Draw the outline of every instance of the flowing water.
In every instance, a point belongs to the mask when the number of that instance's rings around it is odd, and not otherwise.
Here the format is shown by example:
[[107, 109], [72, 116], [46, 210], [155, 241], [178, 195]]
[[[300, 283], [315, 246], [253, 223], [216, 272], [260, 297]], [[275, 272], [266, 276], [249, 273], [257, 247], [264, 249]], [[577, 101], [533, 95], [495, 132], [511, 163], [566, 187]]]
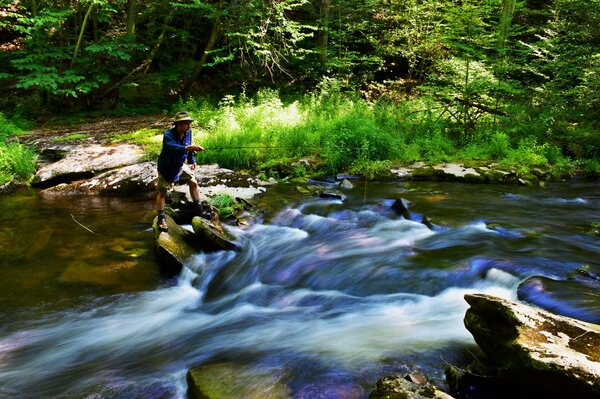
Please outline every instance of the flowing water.
[[[296, 398], [366, 398], [380, 376], [418, 371], [443, 388], [443, 368], [448, 364], [464, 365], [471, 361], [478, 349], [463, 323], [466, 293], [486, 293], [514, 300], [519, 283], [533, 274], [561, 279], [583, 265], [600, 274], [598, 237], [586, 233], [600, 215], [600, 191], [595, 183], [555, 184], [542, 188], [422, 182], [369, 183], [366, 188], [358, 183], [344, 201], [303, 195], [294, 184], [274, 186], [258, 203], [263, 212], [259, 222], [247, 228], [229, 228], [243, 246], [243, 251], [195, 255], [178, 278], [161, 276], [153, 252], [153, 234], [143, 216], [153, 207], [152, 199], [123, 199], [39, 195], [33, 191], [0, 198], [0, 398], [186, 398], [185, 372], [191, 367], [217, 361], [243, 365], [259, 376], [246, 383], [260, 385], [261, 372], [283, 373], [291, 395]], [[395, 197], [413, 201], [410, 221], [390, 210]], [[425, 214], [435, 224], [432, 230], [419, 222]]]

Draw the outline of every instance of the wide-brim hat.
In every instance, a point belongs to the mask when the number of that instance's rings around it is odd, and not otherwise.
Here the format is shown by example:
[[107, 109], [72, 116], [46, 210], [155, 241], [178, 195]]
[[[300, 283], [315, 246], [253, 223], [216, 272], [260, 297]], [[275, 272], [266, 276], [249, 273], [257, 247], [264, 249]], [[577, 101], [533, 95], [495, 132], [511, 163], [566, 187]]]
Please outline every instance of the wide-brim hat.
[[187, 112], [180, 112], [176, 114], [176, 115], [173, 122], [175, 124], [179, 122], [192, 122], [193, 120]]

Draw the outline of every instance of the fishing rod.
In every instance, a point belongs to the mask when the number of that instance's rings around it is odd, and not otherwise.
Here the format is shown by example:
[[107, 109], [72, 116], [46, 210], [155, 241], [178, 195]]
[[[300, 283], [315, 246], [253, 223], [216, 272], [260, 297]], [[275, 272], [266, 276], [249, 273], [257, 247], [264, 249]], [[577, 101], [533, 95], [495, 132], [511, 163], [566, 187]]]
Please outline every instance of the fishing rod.
[[205, 148], [205, 151], [212, 150], [227, 150], [248, 149], [291, 149], [291, 147], [275, 146], [223, 146], [219, 147], [215, 147]]

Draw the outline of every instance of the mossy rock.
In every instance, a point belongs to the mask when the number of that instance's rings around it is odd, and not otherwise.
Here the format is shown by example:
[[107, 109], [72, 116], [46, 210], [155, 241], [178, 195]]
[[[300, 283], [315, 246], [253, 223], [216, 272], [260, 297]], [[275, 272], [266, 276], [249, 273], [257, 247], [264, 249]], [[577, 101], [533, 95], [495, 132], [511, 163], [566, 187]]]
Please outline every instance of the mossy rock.
[[196, 235], [196, 240], [198, 240], [198, 244], [203, 246], [206, 250], [229, 250], [240, 251], [241, 247], [233, 241], [233, 237], [228, 234], [219, 226], [208, 220], [198, 216], [197, 216], [192, 219], [192, 227]]
[[431, 166], [424, 167], [418, 168], [412, 171], [411, 176], [413, 180], [443, 180], [446, 175], [442, 170], [438, 170]]
[[477, 343], [487, 356], [489, 365], [499, 370], [503, 375], [512, 379], [527, 380], [534, 385], [540, 382], [548, 386], [553, 383], [551, 390], [556, 390], [556, 397], [600, 397], [600, 326], [557, 315], [529, 306], [482, 294], [467, 294], [465, 299], [471, 307], [467, 310], [464, 321], [467, 329], [471, 332]]
[[376, 389], [369, 394], [369, 399], [424, 399], [428, 398], [441, 399], [453, 399], [451, 396], [441, 391], [430, 385], [422, 385], [409, 381], [405, 378], [398, 376], [387, 376], [389, 377], [384, 377], [377, 381]]
[[220, 362], [200, 366], [189, 370], [187, 374], [188, 394], [189, 399], [228, 399], [233, 398], [256, 399], [287, 399], [292, 397], [290, 388], [284, 382], [284, 373], [280, 370], [255, 371], [246, 366], [230, 362]]
[[194, 233], [179, 226], [168, 214], [166, 218], [168, 226], [168, 232], [163, 232], [159, 230], [157, 225], [158, 217], [154, 218], [153, 226], [155, 233], [156, 247], [158, 256], [164, 271], [178, 273], [181, 271], [183, 265], [189, 260], [191, 256], [200, 251], [202, 248]]

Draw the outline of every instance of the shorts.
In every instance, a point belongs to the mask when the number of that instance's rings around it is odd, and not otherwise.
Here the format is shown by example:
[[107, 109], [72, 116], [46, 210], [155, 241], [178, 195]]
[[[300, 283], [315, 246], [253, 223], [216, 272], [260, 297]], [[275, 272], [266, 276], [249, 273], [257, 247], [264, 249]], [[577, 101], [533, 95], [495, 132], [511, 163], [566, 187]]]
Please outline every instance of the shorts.
[[159, 191], [168, 191], [174, 188], [174, 185], [185, 184], [194, 179], [194, 173], [187, 164], [184, 164], [179, 174], [179, 179], [173, 182], [167, 181], [159, 172], [158, 176], [157, 189]]

